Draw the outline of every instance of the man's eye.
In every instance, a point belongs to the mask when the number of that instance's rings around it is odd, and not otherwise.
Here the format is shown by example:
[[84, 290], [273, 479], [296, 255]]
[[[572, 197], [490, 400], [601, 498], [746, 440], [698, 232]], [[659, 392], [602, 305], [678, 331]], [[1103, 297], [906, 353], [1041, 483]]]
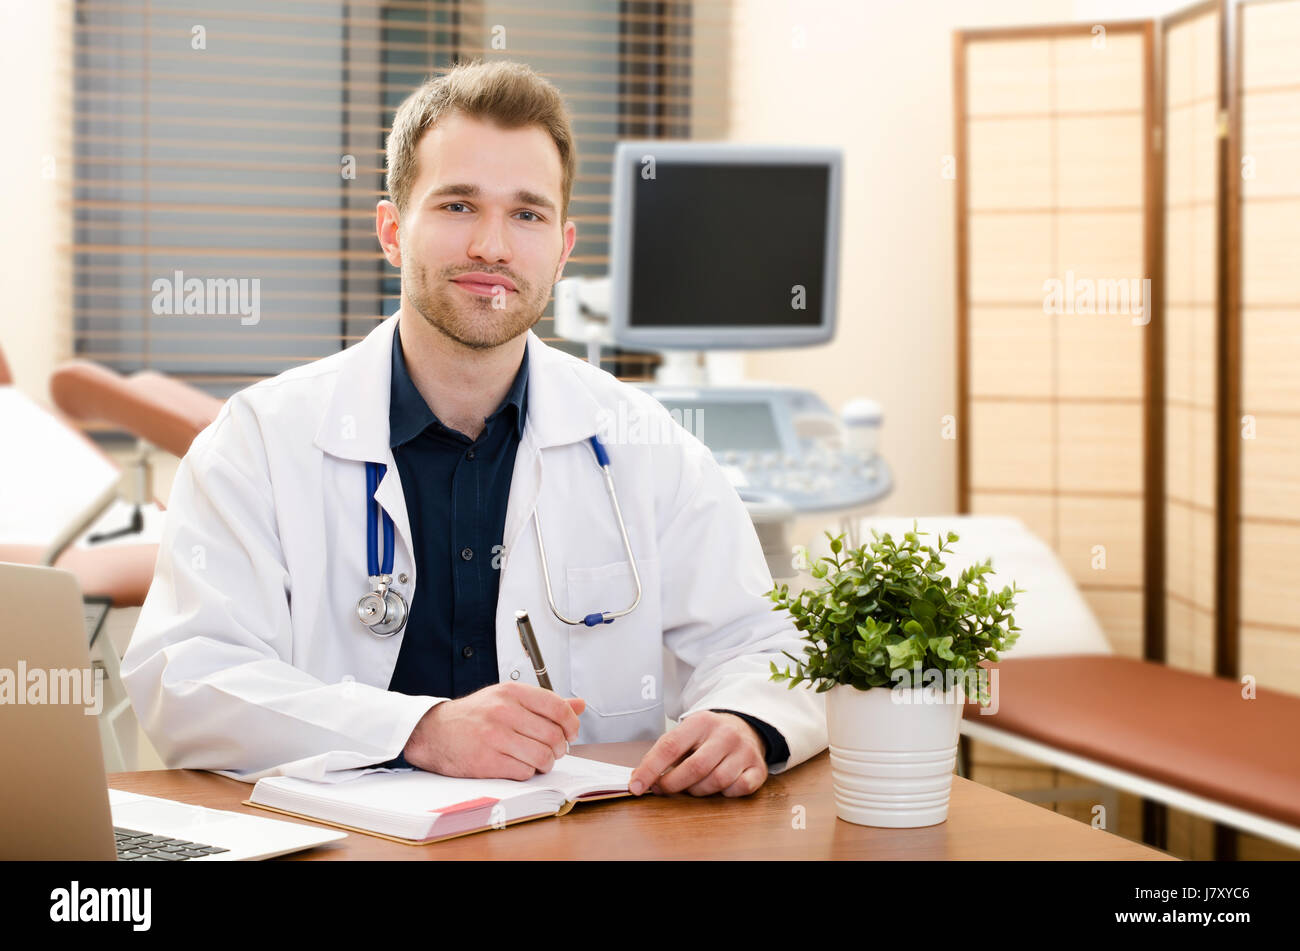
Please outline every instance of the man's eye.
[[[457, 202], [453, 202], [442, 206], [444, 210], [449, 210], [454, 207], [466, 207], [465, 203]], [[533, 216], [528, 221], [541, 221], [542, 219], [535, 213], [531, 211], [525, 210], [519, 213]]]

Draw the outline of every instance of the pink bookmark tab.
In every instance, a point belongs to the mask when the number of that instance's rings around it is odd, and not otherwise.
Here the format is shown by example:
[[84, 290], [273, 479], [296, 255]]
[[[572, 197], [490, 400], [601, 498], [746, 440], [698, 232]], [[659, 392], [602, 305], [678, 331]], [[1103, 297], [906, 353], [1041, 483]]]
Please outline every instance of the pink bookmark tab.
[[500, 800], [492, 797], [480, 797], [442, 808], [428, 810], [432, 812], [447, 815], [474, 810], [494, 805]]

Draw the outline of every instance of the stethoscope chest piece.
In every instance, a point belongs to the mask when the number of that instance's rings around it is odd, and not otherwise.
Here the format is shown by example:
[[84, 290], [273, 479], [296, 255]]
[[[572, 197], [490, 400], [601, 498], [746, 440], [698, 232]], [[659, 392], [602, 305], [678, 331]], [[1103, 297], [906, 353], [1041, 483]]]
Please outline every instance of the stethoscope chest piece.
[[[407, 621], [408, 607], [403, 595], [391, 589], [394, 552], [394, 527], [390, 515], [382, 510], [375, 498], [377, 487], [387, 468], [382, 463], [366, 462], [367, 488], [367, 567], [371, 591], [358, 600], [357, 613], [363, 625], [373, 634], [380, 637], [389, 637], [401, 630]], [[382, 514], [382, 563], [380, 559], [379, 523]]]
[[375, 636], [386, 637], [390, 636], [401, 630], [407, 618], [407, 605], [401, 594], [388, 588], [388, 579], [375, 579], [375, 590], [363, 596], [358, 602], [357, 611], [359, 619]]

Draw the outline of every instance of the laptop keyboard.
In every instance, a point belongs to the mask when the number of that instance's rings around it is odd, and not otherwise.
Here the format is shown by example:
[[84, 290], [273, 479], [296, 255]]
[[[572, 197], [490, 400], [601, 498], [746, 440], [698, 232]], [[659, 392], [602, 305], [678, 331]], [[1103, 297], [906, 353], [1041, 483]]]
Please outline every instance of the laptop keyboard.
[[182, 861], [225, 852], [230, 850], [186, 840], [181, 840], [123, 828], [114, 827], [118, 860], [128, 861]]

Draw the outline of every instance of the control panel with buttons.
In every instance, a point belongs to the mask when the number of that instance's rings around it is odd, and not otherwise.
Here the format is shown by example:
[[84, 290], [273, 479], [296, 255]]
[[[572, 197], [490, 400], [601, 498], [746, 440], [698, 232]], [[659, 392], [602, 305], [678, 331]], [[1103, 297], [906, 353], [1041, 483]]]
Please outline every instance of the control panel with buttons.
[[866, 506], [886, 496], [892, 488], [892, 475], [882, 457], [851, 448], [842, 423], [815, 393], [800, 388], [758, 384], [723, 387], [667, 387], [657, 384], [638, 384], [667, 408], [674, 421], [707, 445], [741, 497], [751, 508], [772, 503], [789, 506], [795, 514], [836, 511]]

